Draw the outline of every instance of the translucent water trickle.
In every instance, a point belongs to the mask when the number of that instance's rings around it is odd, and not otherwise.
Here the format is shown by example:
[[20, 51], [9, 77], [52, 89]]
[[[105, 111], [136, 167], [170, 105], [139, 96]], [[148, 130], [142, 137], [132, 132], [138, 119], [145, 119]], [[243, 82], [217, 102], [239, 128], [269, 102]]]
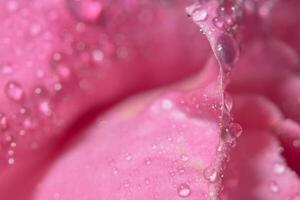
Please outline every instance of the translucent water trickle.
[[181, 184], [177, 187], [177, 192], [178, 196], [182, 198], [186, 198], [190, 196], [191, 194], [191, 189], [189, 185], [185, 183]]

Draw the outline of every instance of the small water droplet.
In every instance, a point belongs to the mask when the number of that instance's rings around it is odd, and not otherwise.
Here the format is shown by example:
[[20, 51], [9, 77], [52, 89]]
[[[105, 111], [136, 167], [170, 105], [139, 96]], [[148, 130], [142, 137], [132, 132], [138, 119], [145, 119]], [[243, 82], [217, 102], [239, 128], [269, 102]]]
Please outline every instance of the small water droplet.
[[177, 187], [177, 193], [179, 196], [180, 197], [185, 198], [191, 195], [191, 189], [189, 185], [185, 183], [181, 184]]
[[15, 163], [15, 159], [13, 158], [9, 158], [8, 160], [8, 164], [11, 165], [13, 165]]
[[42, 101], [41, 103], [40, 101], [39, 108], [39, 109], [44, 115], [49, 116], [51, 115], [52, 111], [50, 107], [50, 105], [48, 101]]
[[286, 169], [284, 163], [280, 162], [276, 162], [273, 166], [273, 172], [276, 174], [280, 175], [284, 173]]
[[60, 83], [55, 83], [54, 86], [54, 90], [57, 92], [62, 90], [62, 84]]
[[24, 96], [24, 92], [21, 86], [17, 82], [11, 81], [7, 83], [5, 87], [5, 92], [8, 98], [16, 102], [19, 102], [23, 100]]
[[189, 159], [188, 155], [184, 154], [183, 153], [180, 157], [181, 160], [185, 162], [189, 160]]
[[147, 158], [145, 161], [145, 163], [147, 166], [151, 165], [152, 161], [151, 159]]
[[182, 175], [183, 174], [185, 173], [185, 169], [183, 168], [179, 168], [178, 171], [178, 173]]
[[11, 64], [2, 64], [4, 65], [0, 65], [1, 71], [2, 73], [6, 75], [11, 74], [12, 74], [13, 70]]
[[213, 168], [209, 167], [205, 169], [203, 173], [205, 179], [209, 181], [210, 182], [215, 182], [217, 181], [219, 177], [218, 176], [218, 172]]
[[214, 17], [216, 18], [212, 18], [214, 19], [212, 20], [215, 27], [221, 30], [224, 30], [225, 26], [225, 25], [224, 21], [220, 18], [218, 17]]
[[163, 101], [162, 99], [161, 105], [163, 109], [168, 110], [172, 108], [173, 106], [173, 105], [172, 101], [168, 99], [164, 99]]
[[7, 129], [8, 125], [8, 121], [7, 117], [3, 114], [0, 114], [0, 128], [3, 130]]
[[236, 138], [240, 137], [242, 133], [243, 130], [240, 124], [236, 123], [231, 123], [229, 126], [229, 131], [232, 136]]
[[94, 61], [97, 62], [101, 62], [103, 60], [104, 56], [103, 52], [101, 50], [97, 49], [93, 51], [92, 56]]
[[124, 188], [129, 188], [130, 186], [130, 182], [128, 181], [127, 180], [124, 184]]
[[116, 167], [113, 171], [113, 174], [116, 175], [120, 172], [119, 171]]
[[196, 9], [195, 9], [191, 16], [192, 16], [192, 18], [195, 22], [202, 21], [206, 20], [208, 16], [207, 11], [203, 8], [198, 8]]
[[131, 161], [132, 160], [132, 156], [131, 155], [127, 155], [125, 158], [126, 161]]
[[269, 184], [269, 188], [272, 192], [276, 193], [279, 192], [279, 188], [278, 184], [274, 181], [273, 181]]
[[17, 2], [14, 0], [9, 0], [7, 3], [7, 7], [8, 11], [13, 12], [17, 10], [19, 6], [18, 2]]

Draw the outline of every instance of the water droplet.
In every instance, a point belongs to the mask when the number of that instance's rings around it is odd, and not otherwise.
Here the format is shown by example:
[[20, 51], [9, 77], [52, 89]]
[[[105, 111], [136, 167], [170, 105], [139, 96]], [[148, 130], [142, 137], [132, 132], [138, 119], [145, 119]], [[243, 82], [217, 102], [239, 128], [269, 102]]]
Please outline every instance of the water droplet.
[[55, 83], [54, 86], [54, 90], [57, 92], [62, 90], [62, 84], [60, 83]]
[[181, 160], [185, 162], [189, 160], [189, 158], [186, 154], [182, 154], [180, 157]]
[[1, 72], [6, 75], [11, 74], [13, 71], [12, 66], [9, 64], [2, 64], [4, 65], [0, 65], [1, 69]]
[[226, 34], [223, 34], [217, 39], [216, 44], [214, 50], [215, 53], [220, 62], [224, 64], [232, 64], [236, 62], [238, 57], [239, 51], [236, 43], [232, 37]]
[[217, 181], [219, 177], [218, 176], [218, 172], [213, 168], [208, 167], [208, 168], [205, 169], [203, 173], [205, 179], [209, 181], [210, 182], [215, 182]]
[[276, 193], [279, 192], [279, 188], [278, 184], [274, 181], [273, 181], [269, 184], [269, 188], [272, 192]]
[[195, 22], [202, 21], [206, 20], [208, 16], [207, 11], [203, 8], [198, 8], [196, 9], [195, 9], [191, 16], [192, 16], [192, 18]]
[[185, 169], [183, 168], [179, 168], [178, 171], [179, 174], [184, 174], [185, 173]]
[[116, 167], [113, 171], [113, 174], [116, 175], [120, 172], [119, 171]]
[[224, 21], [220, 18], [218, 17], [214, 17], [216, 18], [212, 18], [214, 19], [212, 20], [215, 27], [221, 30], [224, 30], [225, 26], [225, 25]]
[[33, 36], [35, 36], [39, 34], [41, 30], [41, 27], [37, 24], [33, 24], [30, 28], [30, 34]]
[[53, 198], [56, 200], [60, 199], [60, 194], [56, 192], [55, 194], [54, 192]]
[[51, 115], [52, 111], [50, 107], [50, 105], [48, 101], [42, 101], [41, 103], [40, 101], [39, 108], [39, 109], [44, 115], [49, 116]]
[[0, 114], [0, 128], [3, 130], [7, 129], [8, 125], [8, 121], [7, 117], [3, 114]]
[[280, 175], [284, 173], [286, 169], [284, 163], [280, 162], [278, 162], [274, 164], [273, 167], [273, 172], [276, 174]]
[[229, 126], [229, 131], [232, 136], [236, 138], [240, 137], [242, 133], [243, 130], [240, 124], [236, 123], [231, 123]]
[[19, 102], [23, 100], [24, 96], [24, 92], [21, 86], [17, 82], [11, 81], [7, 83], [5, 87], [5, 92], [8, 98], [14, 101]]
[[126, 161], [131, 161], [132, 160], [132, 156], [131, 155], [127, 155], [125, 158]]
[[189, 185], [185, 183], [181, 184], [180, 184], [177, 189], [177, 194], [178, 192], [179, 197], [185, 198], [191, 195], [191, 190]]
[[173, 106], [173, 105], [172, 101], [168, 99], [164, 99], [163, 101], [162, 99], [161, 105], [163, 109], [168, 110], [172, 108]]
[[15, 162], [14, 158], [9, 158], [8, 160], [8, 164], [11, 165], [13, 165]]
[[293, 145], [295, 148], [299, 148], [300, 146], [300, 140], [295, 140], [293, 141]]
[[67, 1], [72, 14], [80, 20], [86, 22], [90, 23], [94, 23], [98, 21], [101, 15], [103, 7], [101, 3], [99, 1], [91, 0], [80, 0], [82, 1], [74, 0], [69, 0]]
[[151, 165], [152, 161], [152, 160], [148, 158], [148, 159], [145, 160], [145, 164], [148, 166]]
[[17, 10], [19, 6], [18, 4], [19, 3], [13, 0], [9, 0], [7, 3], [7, 7], [8, 11], [13, 12]]
[[95, 62], [99, 62], [103, 61], [104, 55], [102, 51], [98, 49], [96, 50], [94, 50], [92, 54], [93, 59]]
[[129, 188], [130, 186], [130, 182], [128, 181], [127, 180], [124, 184], [124, 188]]
[[231, 111], [232, 110], [233, 102], [232, 96], [226, 93], [225, 94], [225, 109], [226, 107], [227, 111]]

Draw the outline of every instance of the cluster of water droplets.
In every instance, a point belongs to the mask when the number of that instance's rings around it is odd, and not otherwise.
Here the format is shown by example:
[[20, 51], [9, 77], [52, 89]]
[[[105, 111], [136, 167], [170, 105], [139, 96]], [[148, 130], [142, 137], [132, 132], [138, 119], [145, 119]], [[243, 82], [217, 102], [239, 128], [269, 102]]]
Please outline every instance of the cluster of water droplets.
[[219, 187], [223, 172], [229, 159], [228, 151], [236, 145], [236, 139], [242, 134], [242, 129], [240, 125], [234, 122], [231, 116], [232, 102], [230, 95], [225, 92], [226, 86], [228, 83], [232, 65], [238, 60], [239, 54], [239, 49], [237, 42], [234, 38], [234, 34], [237, 29], [243, 15], [241, 1], [237, 0], [223, 1], [199, 1], [186, 8], [187, 13], [195, 23], [199, 26], [201, 31], [205, 34], [211, 45], [213, 51], [219, 63], [220, 67], [222, 91], [224, 92], [222, 105], [221, 109], [222, 113], [220, 117], [221, 140], [217, 149], [217, 157], [215, 162], [204, 171], [204, 176], [211, 184], [209, 195], [210, 199], [217, 199], [222, 188]]

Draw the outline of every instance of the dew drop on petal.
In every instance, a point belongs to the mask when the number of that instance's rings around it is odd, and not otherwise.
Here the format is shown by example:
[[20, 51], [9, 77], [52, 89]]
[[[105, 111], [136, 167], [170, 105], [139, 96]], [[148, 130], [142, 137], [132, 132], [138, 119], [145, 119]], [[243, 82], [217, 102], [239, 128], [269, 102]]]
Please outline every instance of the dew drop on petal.
[[98, 49], [96, 50], [94, 50], [92, 54], [93, 59], [95, 62], [99, 62], [103, 60], [104, 56], [102, 51]]
[[272, 181], [269, 185], [269, 187], [270, 191], [275, 193], [279, 192], [279, 188], [278, 184], [274, 181]]
[[9, 158], [7, 162], [8, 162], [9, 165], [13, 165], [15, 162], [14, 158]]
[[185, 162], [189, 160], [189, 158], [186, 154], [182, 154], [180, 157], [181, 160]]
[[243, 130], [240, 124], [236, 123], [231, 123], [229, 127], [230, 134], [234, 137], [237, 138], [241, 136]]
[[205, 179], [209, 181], [210, 182], [215, 182], [217, 181], [219, 177], [218, 176], [218, 172], [214, 169], [209, 167], [205, 169], [203, 173]]
[[206, 10], [202, 8], [199, 8], [195, 10], [192, 15], [192, 18], [195, 22], [202, 21], [206, 20], [208, 15]]
[[14, 101], [19, 102], [24, 98], [24, 92], [21, 86], [17, 82], [11, 81], [7, 83], [5, 87], [5, 92], [8, 98]]
[[0, 114], [0, 129], [4, 130], [7, 129], [8, 125], [8, 121], [7, 117], [3, 114]]
[[177, 193], [179, 197], [185, 198], [189, 196], [190, 196], [191, 192], [191, 189], [189, 185], [185, 183], [181, 184], [177, 187]]
[[286, 169], [284, 164], [281, 162], [276, 162], [273, 166], [273, 172], [276, 174], [280, 175], [284, 173]]

